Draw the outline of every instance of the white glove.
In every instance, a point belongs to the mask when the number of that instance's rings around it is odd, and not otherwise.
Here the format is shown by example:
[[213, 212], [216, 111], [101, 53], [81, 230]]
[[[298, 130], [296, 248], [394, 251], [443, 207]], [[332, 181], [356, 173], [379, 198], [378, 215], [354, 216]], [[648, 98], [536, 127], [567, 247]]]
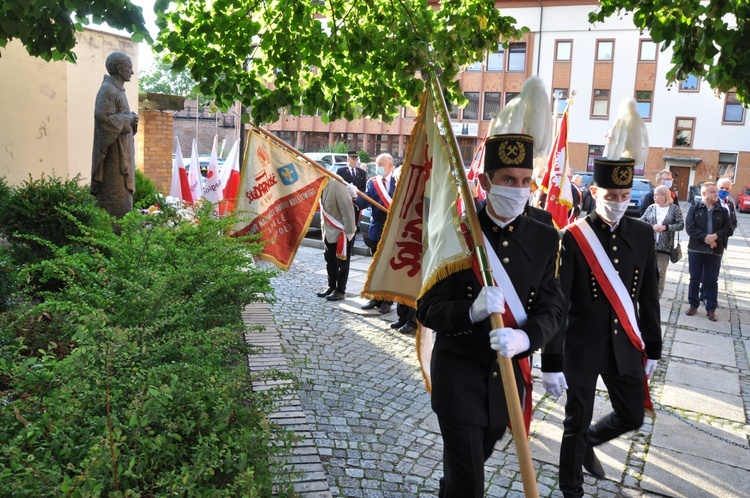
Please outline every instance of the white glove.
[[347, 191], [352, 198], [355, 199], [357, 198], [359, 192], [357, 188], [354, 184], [349, 183], [345, 185]]
[[470, 319], [472, 323], [477, 323], [483, 321], [492, 313], [505, 313], [504, 299], [504, 295], [501, 288], [492, 286], [494, 287], [483, 287], [472, 304], [469, 313]]
[[647, 359], [647, 361], [644, 367], [644, 370], [647, 381], [648, 379], [649, 381], [657, 366], [657, 360]]
[[568, 387], [565, 376], [562, 372], [542, 372], [542, 380], [543, 386], [547, 393], [554, 397], [558, 397], [562, 395], [562, 389], [568, 389]]
[[530, 345], [529, 339], [526, 333], [522, 330], [505, 327], [498, 329], [493, 329], [490, 333], [490, 344], [491, 348], [499, 352], [500, 356], [511, 358], [529, 349]]

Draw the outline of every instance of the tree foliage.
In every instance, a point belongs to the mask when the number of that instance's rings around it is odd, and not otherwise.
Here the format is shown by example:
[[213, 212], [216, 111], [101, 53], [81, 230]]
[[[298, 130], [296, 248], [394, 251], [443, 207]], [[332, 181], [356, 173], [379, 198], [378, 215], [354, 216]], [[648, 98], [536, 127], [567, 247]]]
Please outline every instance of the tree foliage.
[[455, 77], [462, 66], [481, 59], [486, 51], [496, 49], [498, 42], [520, 38], [527, 29], [516, 29], [514, 19], [503, 15], [496, 9], [494, 0], [443, 0], [437, 10], [423, 0], [266, 0], [188, 0], [174, 4], [168, 0], [157, 0], [155, 6], [160, 33], [154, 48], [170, 60], [177, 71], [188, 68], [203, 95], [213, 95], [218, 106], [226, 109], [236, 100], [247, 107], [254, 121], [260, 123], [278, 120], [280, 108], [293, 115], [313, 115], [320, 109], [324, 119], [379, 117], [389, 120], [397, 114], [399, 105], [410, 104], [416, 108], [424, 86], [418, 72], [433, 68], [441, 70], [441, 81], [455, 102], [462, 100]]
[[679, 0], [652, 0], [645, 2], [634, 0], [601, 0], [599, 10], [590, 15], [589, 20], [593, 23], [602, 21], [613, 15], [619, 15], [625, 12], [632, 13], [635, 26], [649, 33], [654, 42], [662, 43], [662, 49], [672, 46], [673, 54], [671, 62], [673, 66], [666, 76], [670, 82], [683, 80], [690, 74], [702, 78], [714, 89], [723, 93], [736, 89], [738, 99], [746, 104], [750, 104], [750, 67], [747, 63], [750, 58], [750, 33], [745, 31], [750, 15], [750, 4], [745, 0]]
[[75, 33], [83, 30], [84, 26], [90, 23], [101, 24], [105, 22], [111, 27], [132, 33], [133, 42], [151, 41], [142, 13], [142, 9], [132, 4], [131, 0], [70, 0], [60, 1], [38, 0], [3, 0], [0, 4], [0, 47], [5, 47], [10, 40], [17, 39], [25, 46], [29, 54], [47, 60], [67, 60], [74, 63], [76, 59], [74, 48], [76, 42]]
[[154, 59], [152, 65], [144, 72], [139, 74], [138, 80], [139, 88], [139, 92], [144, 93], [150, 92], [183, 96], [189, 99], [195, 99], [197, 95], [195, 91], [196, 83], [192, 78], [188, 70], [177, 71], [173, 70], [171, 65], [158, 55]]

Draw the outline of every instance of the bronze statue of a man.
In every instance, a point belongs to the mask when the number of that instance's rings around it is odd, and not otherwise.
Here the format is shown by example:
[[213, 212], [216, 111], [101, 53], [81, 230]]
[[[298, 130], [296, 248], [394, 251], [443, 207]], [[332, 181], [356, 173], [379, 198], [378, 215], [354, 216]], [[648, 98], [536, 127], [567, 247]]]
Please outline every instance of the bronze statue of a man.
[[116, 218], [121, 218], [133, 209], [133, 194], [135, 190], [135, 166], [134, 135], [137, 130], [138, 116], [130, 111], [123, 84], [130, 80], [134, 73], [131, 59], [123, 52], [113, 52], [106, 58], [106, 68], [109, 75], [105, 76], [96, 98], [93, 154], [90, 191], [96, 198], [98, 205]]

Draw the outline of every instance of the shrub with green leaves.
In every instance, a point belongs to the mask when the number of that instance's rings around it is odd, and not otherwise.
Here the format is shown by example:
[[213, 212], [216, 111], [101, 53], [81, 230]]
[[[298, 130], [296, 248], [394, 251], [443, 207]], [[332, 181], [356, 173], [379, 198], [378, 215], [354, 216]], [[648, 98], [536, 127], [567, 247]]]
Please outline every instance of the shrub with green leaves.
[[152, 205], [156, 202], [156, 197], [159, 192], [155, 183], [143, 173], [140, 170], [136, 169], [135, 174], [135, 191], [133, 197], [134, 209], [145, 209]]
[[73, 238], [82, 234], [81, 227], [95, 227], [101, 230], [110, 229], [110, 218], [106, 212], [96, 207], [95, 199], [89, 192], [88, 186], [82, 185], [80, 175], [72, 179], [64, 180], [60, 177], [43, 175], [38, 179], [31, 178], [10, 191], [10, 195], [0, 195], [0, 234], [6, 238], [16, 261], [20, 263], [33, 262], [50, 258], [55, 248], [71, 244]]
[[[76, 250], [70, 246], [52, 247], [52, 257], [22, 269], [62, 283], [58, 290], [44, 292], [40, 303], [17, 307], [3, 314], [0, 330], [11, 331], [17, 340], [0, 344], [0, 380], [7, 385], [0, 402], [0, 496], [271, 496], [272, 492], [290, 497], [289, 483], [279, 485], [276, 454], [290, 448], [291, 438], [266, 420], [276, 398], [292, 389], [293, 385], [274, 391], [252, 392], [240, 311], [250, 302], [263, 300], [272, 292], [270, 282], [273, 272], [256, 267], [252, 260], [259, 247], [248, 239], [224, 236], [236, 220], [210, 218], [208, 205], [197, 223], [187, 221], [171, 227], [167, 216], [130, 213], [121, 222], [121, 235], [114, 235], [112, 230], [87, 227], [69, 210], [66, 222], [74, 222], [81, 234], [72, 237]], [[267, 372], [273, 378], [285, 377], [277, 372]], [[31, 337], [35, 329], [45, 332]], [[41, 344], [41, 335], [50, 342]]]

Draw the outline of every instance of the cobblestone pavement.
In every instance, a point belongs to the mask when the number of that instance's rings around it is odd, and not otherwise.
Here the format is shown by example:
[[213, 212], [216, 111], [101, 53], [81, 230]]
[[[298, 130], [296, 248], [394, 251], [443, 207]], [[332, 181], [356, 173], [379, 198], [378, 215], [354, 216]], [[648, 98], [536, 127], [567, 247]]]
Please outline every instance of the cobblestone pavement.
[[[395, 310], [385, 315], [358, 309], [366, 300], [359, 296], [371, 258], [360, 255], [353, 256], [346, 301], [331, 303], [313, 294], [325, 287], [326, 279], [321, 248], [302, 246], [290, 270], [273, 279], [278, 301], [270, 306], [288, 362], [301, 381], [300, 400], [313, 434], [333, 496], [360, 497], [397, 497], [436, 496], [441, 471], [442, 443], [417, 362], [413, 336], [402, 336], [388, 327], [396, 319]], [[637, 497], [668, 496], [692, 498], [706, 496], [745, 497], [750, 486], [750, 456], [748, 416], [750, 412], [750, 380], [748, 362], [750, 347], [750, 215], [745, 214], [724, 258], [720, 277], [718, 323], [708, 321], [703, 310], [693, 317], [686, 317], [688, 276], [687, 257], [669, 268], [667, 285], [662, 300], [662, 318], [665, 341], [664, 354], [652, 381], [652, 396], [658, 414], [641, 428], [596, 449], [608, 475], [600, 481], [586, 474], [585, 491], [589, 497]], [[534, 394], [535, 410], [529, 442], [541, 497], [562, 497], [557, 486], [557, 465], [565, 398], [555, 399], [545, 395], [538, 378]], [[487, 497], [524, 497], [512, 438], [506, 434], [485, 466]], [[599, 386], [594, 419], [610, 410], [604, 385]], [[687, 237], [682, 233], [683, 253], [687, 254]]]

